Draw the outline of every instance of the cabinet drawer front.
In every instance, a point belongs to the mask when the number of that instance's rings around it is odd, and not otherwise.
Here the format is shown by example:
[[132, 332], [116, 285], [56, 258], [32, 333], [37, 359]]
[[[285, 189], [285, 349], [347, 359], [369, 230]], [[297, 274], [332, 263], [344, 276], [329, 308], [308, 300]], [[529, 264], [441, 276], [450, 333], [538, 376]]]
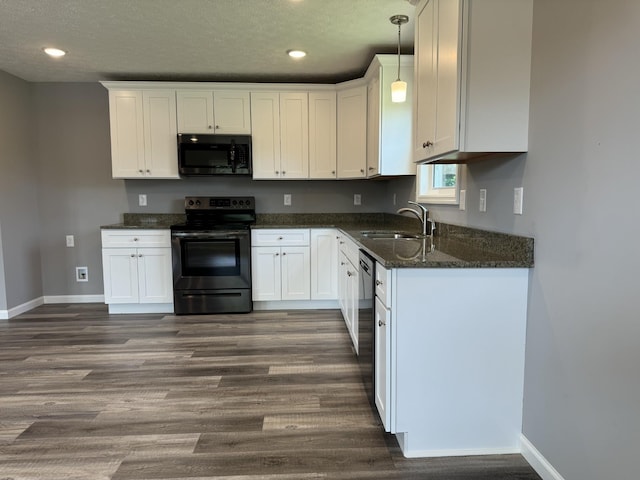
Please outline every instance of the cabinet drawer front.
[[391, 271], [386, 269], [378, 263], [376, 264], [375, 275], [376, 279], [375, 281], [376, 289], [375, 294], [386, 307], [391, 307]]
[[339, 249], [349, 260], [353, 265], [359, 265], [359, 248], [356, 243], [343, 234], [339, 236]]
[[309, 246], [310, 238], [310, 229], [288, 229], [284, 230], [276, 229], [260, 229], [258, 230], [252, 230], [252, 246]]
[[170, 247], [170, 230], [102, 230], [101, 233], [103, 248], [161, 247]]

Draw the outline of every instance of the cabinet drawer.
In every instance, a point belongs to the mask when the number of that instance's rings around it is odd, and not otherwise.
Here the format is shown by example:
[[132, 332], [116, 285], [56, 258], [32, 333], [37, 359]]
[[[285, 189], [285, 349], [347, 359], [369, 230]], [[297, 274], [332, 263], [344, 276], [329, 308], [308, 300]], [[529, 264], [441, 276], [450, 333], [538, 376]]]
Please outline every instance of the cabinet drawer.
[[102, 248], [125, 248], [148, 247], [171, 247], [170, 241], [171, 239], [170, 230], [121, 230], [101, 229]]
[[379, 263], [376, 264], [375, 275], [376, 279], [375, 280], [375, 294], [386, 307], [391, 307], [391, 271], [386, 269]]
[[258, 229], [251, 232], [252, 238], [252, 246], [309, 246], [310, 240], [310, 229]]
[[339, 236], [339, 249], [349, 260], [353, 265], [359, 265], [359, 248], [356, 243], [343, 234]]

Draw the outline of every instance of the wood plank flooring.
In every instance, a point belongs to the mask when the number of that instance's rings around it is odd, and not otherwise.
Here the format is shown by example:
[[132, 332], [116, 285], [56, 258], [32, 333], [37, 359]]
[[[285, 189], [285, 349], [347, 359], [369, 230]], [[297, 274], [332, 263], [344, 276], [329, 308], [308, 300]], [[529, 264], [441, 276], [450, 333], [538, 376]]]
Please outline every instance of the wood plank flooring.
[[45, 305], [8, 321], [0, 321], [0, 480], [134, 480], [167, 479], [175, 480], [334, 479], [529, 480], [540, 479], [520, 455], [418, 459], [404, 459], [393, 437], [385, 434], [368, 404], [345, 327], [337, 311], [260, 312], [244, 315], [174, 316], [161, 315], [108, 315], [105, 305]]

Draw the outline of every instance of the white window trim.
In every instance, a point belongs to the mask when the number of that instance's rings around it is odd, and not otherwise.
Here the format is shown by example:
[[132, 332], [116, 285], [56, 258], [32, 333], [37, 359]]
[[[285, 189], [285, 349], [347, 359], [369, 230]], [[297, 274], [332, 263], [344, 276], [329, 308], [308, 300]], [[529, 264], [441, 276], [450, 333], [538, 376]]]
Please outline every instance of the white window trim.
[[[444, 204], [459, 205], [460, 176], [461, 170], [459, 165], [457, 169], [456, 182], [456, 187], [446, 188], [441, 188], [435, 189], [430, 187], [433, 185], [433, 174], [434, 170], [433, 165], [428, 164], [426, 165], [418, 165], [416, 176], [416, 198], [419, 203]], [[422, 189], [423, 186], [427, 188]]]

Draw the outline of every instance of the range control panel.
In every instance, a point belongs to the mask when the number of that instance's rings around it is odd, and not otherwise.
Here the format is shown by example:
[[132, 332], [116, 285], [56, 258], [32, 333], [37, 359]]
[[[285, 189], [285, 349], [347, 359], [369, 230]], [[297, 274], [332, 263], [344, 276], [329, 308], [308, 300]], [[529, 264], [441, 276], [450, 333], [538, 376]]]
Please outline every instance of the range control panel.
[[246, 209], [255, 209], [255, 197], [185, 197], [185, 210], [223, 210]]

